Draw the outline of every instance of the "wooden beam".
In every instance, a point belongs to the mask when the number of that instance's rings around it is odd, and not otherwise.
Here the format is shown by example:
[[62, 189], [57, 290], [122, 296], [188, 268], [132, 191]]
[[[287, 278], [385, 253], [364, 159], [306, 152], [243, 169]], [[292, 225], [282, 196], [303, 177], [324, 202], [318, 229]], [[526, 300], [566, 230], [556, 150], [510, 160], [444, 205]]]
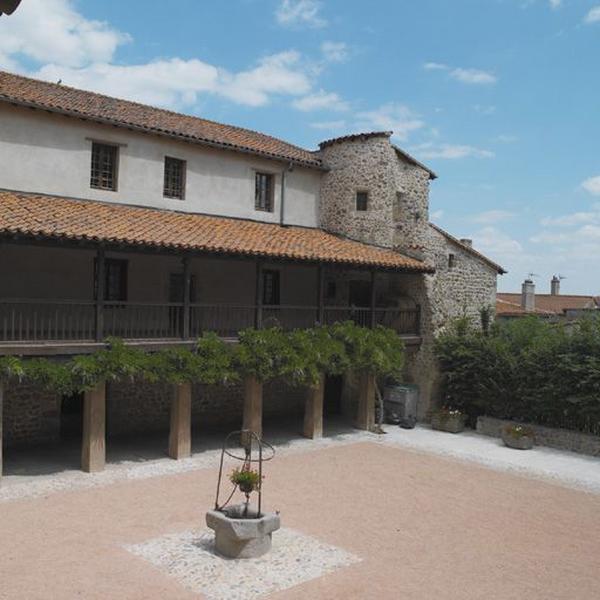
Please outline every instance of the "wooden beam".
[[371, 274], [371, 284], [370, 307], [370, 327], [374, 329], [376, 322], [376, 315], [375, 311], [376, 305], [376, 271], [372, 269]]
[[255, 328], [258, 329], [262, 328], [263, 304], [263, 264], [261, 260], [257, 260], [256, 263], [255, 286]]
[[369, 431], [373, 429], [375, 421], [375, 377], [370, 373], [365, 371], [359, 375], [358, 406], [356, 421], [356, 428]]
[[97, 472], [103, 470], [105, 466], [106, 444], [105, 438], [106, 434], [106, 385], [103, 381], [94, 389], [84, 393], [82, 451], [82, 470], [89, 473]]
[[4, 386], [0, 380], [0, 483], [1, 483], [3, 471], [3, 456], [2, 452], [3, 440], [3, 410], [4, 390]]
[[307, 390], [304, 418], [304, 423], [303, 436], [311, 439], [317, 439], [322, 437], [323, 433], [323, 412], [324, 398], [325, 376], [321, 375], [318, 383], [314, 386], [310, 386]]
[[176, 460], [191, 456], [191, 409], [192, 387], [191, 383], [185, 383], [174, 386], [171, 408], [170, 423], [169, 448], [169, 456]]
[[95, 275], [96, 279], [95, 285], [96, 293], [96, 304], [95, 333], [96, 341], [102, 341], [104, 337], [104, 311], [105, 283], [106, 279], [105, 274], [105, 252], [103, 248], [97, 250]]
[[183, 308], [182, 331], [182, 338], [185, 340], [189, 339], [190, 335], [190, 299], [191, 281], [190, 258], [185, 256], [182, 260], [183, 266]]
[[318, 277], [317, 284], [317, 297], [318, 311], [317, 320], [319, 324], [323, 325], [325, 320], [324, 301], [324, 269], [322, 264], [318, 264], [317, 277]]
[[262, 415], [263, 393], [263, 384], [254, 376], [249, 376], [245, 377], [244, 386], [244, 402], [243, 429], [247, 429], [252, 431], [262, 438]]

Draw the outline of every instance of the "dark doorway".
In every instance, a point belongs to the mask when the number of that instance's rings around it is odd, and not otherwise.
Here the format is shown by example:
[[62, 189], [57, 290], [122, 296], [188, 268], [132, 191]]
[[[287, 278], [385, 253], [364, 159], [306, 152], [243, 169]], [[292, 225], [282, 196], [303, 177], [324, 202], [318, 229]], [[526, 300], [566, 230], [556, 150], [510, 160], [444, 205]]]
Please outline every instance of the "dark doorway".
[[77, 440], [82, 438], [83, 418], [83, 393], [76, 393], [69, 396], [64, 396], [61, 403], [60, 424], [60, 434], [61, 440]]
[[325, 380], [324, 399], [324, 416], [328, 417], [329, 416], [340, 415], [342, 411], [342, 400], [343, 380], [343, 376], [327, 376]]

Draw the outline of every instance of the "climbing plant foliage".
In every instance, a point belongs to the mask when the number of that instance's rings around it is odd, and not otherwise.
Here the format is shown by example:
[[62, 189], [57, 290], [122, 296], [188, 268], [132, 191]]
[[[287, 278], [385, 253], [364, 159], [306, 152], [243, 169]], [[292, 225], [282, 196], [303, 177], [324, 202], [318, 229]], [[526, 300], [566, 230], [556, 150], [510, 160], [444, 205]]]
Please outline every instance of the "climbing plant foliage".
[[63, 361], [44, 358], [22, 359], [13, 356], [0, 358], [0, 380], [16, 379], [30, 382], [61, 394], [90, 390], [103, 381], [141, 381], [176, 384], [188, 382], [206, 384], [224, 384], [235, 383], [245, 376], [252, 375], [264, 382], [283, 377], [291, 385], [316, 385], [322, 374], [340, 374], [349, 370], [368, 371], [377, 376], [399, 376], [404, 358], [402, 340], [394, 331], [380, 327], [366, 329], [349, 322], [329, 326], [286, 332], [278, 328], [258, 330], [248, 329], [240, 332], [239, 343], [228, 343], [211, 332], [198, 339], [193, 348], [172, 348], [154, 352], [147, 352], [124, 344], [122, 340], [110, 339], [106, 341], [106, 347], [92, 354], [82, 355]]

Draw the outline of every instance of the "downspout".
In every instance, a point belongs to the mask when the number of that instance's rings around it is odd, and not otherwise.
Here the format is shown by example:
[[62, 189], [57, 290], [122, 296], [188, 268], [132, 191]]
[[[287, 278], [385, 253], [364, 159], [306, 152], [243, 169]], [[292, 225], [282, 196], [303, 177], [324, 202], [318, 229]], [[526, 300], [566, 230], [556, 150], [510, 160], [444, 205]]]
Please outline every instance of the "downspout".
[[294, 168], [294, 164], [290, 162], [287, 168], [282, 171], [281, 176], [281, 190], [280, 213], [280, 226], [284, 226], [285, 224], [284, 220], [285, 200], [286, 176], [286, 172], [292, 172]]

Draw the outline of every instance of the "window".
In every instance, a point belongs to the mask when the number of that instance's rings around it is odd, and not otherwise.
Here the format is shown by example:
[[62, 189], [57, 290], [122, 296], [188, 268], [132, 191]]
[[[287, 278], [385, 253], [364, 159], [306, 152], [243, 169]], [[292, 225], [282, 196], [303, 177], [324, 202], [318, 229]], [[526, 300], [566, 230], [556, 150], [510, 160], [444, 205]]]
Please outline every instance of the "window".
[[164, 188], [163, 193], [164, 197], [179, 199], [184, 199], [185, 195], [185, 185], [186, 161], [170, 157], [165, 157], [164, 174]]
[[448, 256], [448, 268], [451, 269], [455, 267], [456, 265], [456, 259], [455, 254], [451, 253]]
[[92, 142], [91, 172], [90, 187], [97, 189], [115, 191], [117, 190], [118, 146]]
[[271, 212], [273, 211], [273, 174], [256, 173], [255, 180], [255, 210]]
[[327, 300], [332, 301], [334, 301], [336, 297], [337, 293], [337, 289], [336, 282], [334, 281], [328, 281], [327, 283], [325, 296]]
[[263, 305], [280, 305], [280, 275], [279, 271], [271, 270], [265, 270], [263, 273]]
[[[127, 302], [127, 281], [128, 261], [123, 259], [105, 259], [104, 301]], [[97, 298], [96, 276], [97, 270], [97, 263], [95, 260], [94, 265], [94, 297]]]
[[364, 191], [358, 191], [356, 194], [356, 211], [368, 211], [368, 192]]

